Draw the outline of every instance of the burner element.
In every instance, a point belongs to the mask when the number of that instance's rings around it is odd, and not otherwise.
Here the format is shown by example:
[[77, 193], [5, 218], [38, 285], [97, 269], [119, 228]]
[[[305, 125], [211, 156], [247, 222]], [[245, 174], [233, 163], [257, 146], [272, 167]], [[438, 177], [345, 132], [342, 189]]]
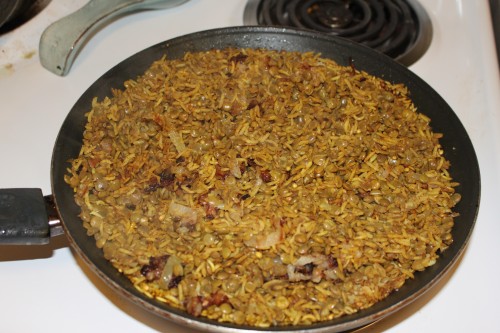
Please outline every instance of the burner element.
[[249, 0], [245, 9], [244, 18], [244, 25], [263, 25], [293, 27], [312, 30], [335, 35], [353, 40], [375, 49], [395, 59], [401, 63], [408, 66], [417, 60], [428, 49], [432, 36], [432, 27], [429, 19], [425, 11], [416, 1], [409, 0], [254, 0]]
[[29, 21], [47, 7], [51, 0], [19, 0], [15, 1], [9, 0], [4, 1], [0, 0], [0, 35], [6, 34]]
[[334, 29], [344, 28], [353, 23], [354, 15], [350, 9], [348, 4], [345, 4], [341, 2], [321, 2], [313, 5], [309, 8], [309, 14], [313, 20], [313, 24], [317, 23], [321, 26], [329, 28]]

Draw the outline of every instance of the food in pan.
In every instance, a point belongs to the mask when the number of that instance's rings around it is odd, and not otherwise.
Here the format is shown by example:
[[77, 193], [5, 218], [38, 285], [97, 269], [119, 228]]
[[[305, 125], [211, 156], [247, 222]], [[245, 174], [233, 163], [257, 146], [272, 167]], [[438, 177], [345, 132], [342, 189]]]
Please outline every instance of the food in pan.
[[406, 87], [374, 77], [351, 66], [342, 66], [317, 54], [247, 49], [225, 49], [186, 54], [182, 59], [159, 59], [142, 76], [127, 81], [109, 97], [94, 101], [89, 113], [80, 154], [72, 163], [65, 180], [74, 189], [84, 225], [106, 258], [144, 294], [194, 315], [219, 321], [260, 327], [309, 324], [333, 319], [371, 306], [399, 288], [418, 271], [432, 265], [452, 241], [451, 231], [456, 214], [452, 209], [460, 199], [439, 142], [441, 135], [432, 131], [429, 118], [415, 109]]

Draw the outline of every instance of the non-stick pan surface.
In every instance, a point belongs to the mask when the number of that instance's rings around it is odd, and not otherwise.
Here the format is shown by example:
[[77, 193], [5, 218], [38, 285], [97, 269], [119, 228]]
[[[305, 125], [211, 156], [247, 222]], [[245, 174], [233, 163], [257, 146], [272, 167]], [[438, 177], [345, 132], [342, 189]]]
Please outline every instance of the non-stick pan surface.
[[433, 130], [445, 134], [441, 142], [445, 152], [445, 157], [451, 162], [450, 175], [461, 184], [456, 190], [462, 195], [462, 199], [455, 209], [460, 215], [456, 218], [453, 233], [454, 242], [440, 257], [435, 265], [415, 274], [415, 278], [408, 281], [402, 288], [374, 306], [358, 313], [315, 325], [275, 327], [264, 330], [295, 332], [337, 332], [353, 329], [370, 323], [400, 309], [414, 300], [434, 285], [457, 260], [465, 248], [474, 226], [479, 204], [480, 190], [480, 179], [478, 163], [472, 144], [463, 126], [456, 115], [442, 98], [426, 83], [406, 68], [391, 59], [372, 50], [349, 41], [324, 34], [280, 28], [260, 27], [234, 27], [200, 32], [173, 39], [153, 46], [134, 55], [117, 65], [92, 84], [76, 103], [64, 121], [55, 145], [52, 162], [52, 191], [66, 232], [75, 250], [94, 271], [119, 293], [151, 311], [176, 322], [199, 330], [224, 332], [245, 331], [259, 331], [264, 329], [219, 323], [201, 318], [197, 318], [148, 298], [137, 291], [125, 276], [121, 275], [104, 257], [101, 250], [96, 247], [94, 239], [88, 236], [78, 215], [80, 211], [73, 198], [73, 191], [64, 181], [68, 161], [78, 156], [81, 147], [84, 128], [86, 122], [85, 113], [89, 111], [93, 97], [101, 98], [111, 95], [111, 88], [123, 88], [123, 82], [128, 79], [134, 79], [148, 68], [152, 62], [165, 55], [171, 59], [181, 57], [184, 53], [229, 47], [250, 48], [262, 48], [293, 51], [315, 51], [344, 65], [349, 65], [395, 83], [403, 83], [409, 88], [412, 100], [420, 112], [430, 117]]

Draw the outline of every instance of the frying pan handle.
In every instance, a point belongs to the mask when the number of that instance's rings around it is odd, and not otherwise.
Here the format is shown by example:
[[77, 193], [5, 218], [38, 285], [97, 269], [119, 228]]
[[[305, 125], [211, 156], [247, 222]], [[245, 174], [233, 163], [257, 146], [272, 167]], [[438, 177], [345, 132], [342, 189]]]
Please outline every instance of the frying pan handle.
[[121, 15], [135, 11], [157, 9], [172, 7], [181, 4], [187, 0], [91, 0], [81, 8], [73, 13], [51, 24], [42, 34], [39, 45], [39, 55], [41, 64], [50, 71], [61, 76], [65, 76], [69, 71], [77, 54], [88, 38], [97, 31], [100, 27]]
[[4, 244], [33, 245], [48, 244], [50, 236], [55, 236], [63, 233], [53, 199], [51, 195], [44, 197], [41, 190], [36, 188], [23, 188], [19, 189], [0, 189], [0, 245]]
[[101, 26], [108, 22], [120, 14], [124, 13], [126, 9], [130, 10], [132, 5], [138, 2], [133, 0], [120, 0], [102, 1], [92, 0], [80, 9], [52, 24], [44, 31], [40, 40], [39, 49], [39, 53], [41, 64], [47, 69], [55, 74], [63, 76], [68, 73], [76, 55], [87, 39], [92, 34]]

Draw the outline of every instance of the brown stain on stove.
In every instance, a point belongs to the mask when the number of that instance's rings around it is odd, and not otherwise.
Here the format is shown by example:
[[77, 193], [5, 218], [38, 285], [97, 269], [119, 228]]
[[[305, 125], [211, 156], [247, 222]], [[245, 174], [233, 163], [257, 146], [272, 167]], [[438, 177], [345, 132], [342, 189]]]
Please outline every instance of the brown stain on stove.
[[0, 78], [5, 77], [9, 75], [14, 73], [14, 66], [12, 63], [8, 63], [4, 65], [0, 69]]
[[23, 54], [23, 58], [26, 59], [31, 59], [35, 54], [36, 56], [36, 52], [37, 51], [33, 50], [29, 52], [25, 52], [27, 53]]
[[[9, 76], [15, 72], [15, 67], [13, 63], [5, 63], [0, 69], [0, 78]], [[36, 50], [32, 50], [27, 52], [26, 52], [22, 55], [22, 59], [29, 60], [33, 58], [37, 53], [37, 51]]]

